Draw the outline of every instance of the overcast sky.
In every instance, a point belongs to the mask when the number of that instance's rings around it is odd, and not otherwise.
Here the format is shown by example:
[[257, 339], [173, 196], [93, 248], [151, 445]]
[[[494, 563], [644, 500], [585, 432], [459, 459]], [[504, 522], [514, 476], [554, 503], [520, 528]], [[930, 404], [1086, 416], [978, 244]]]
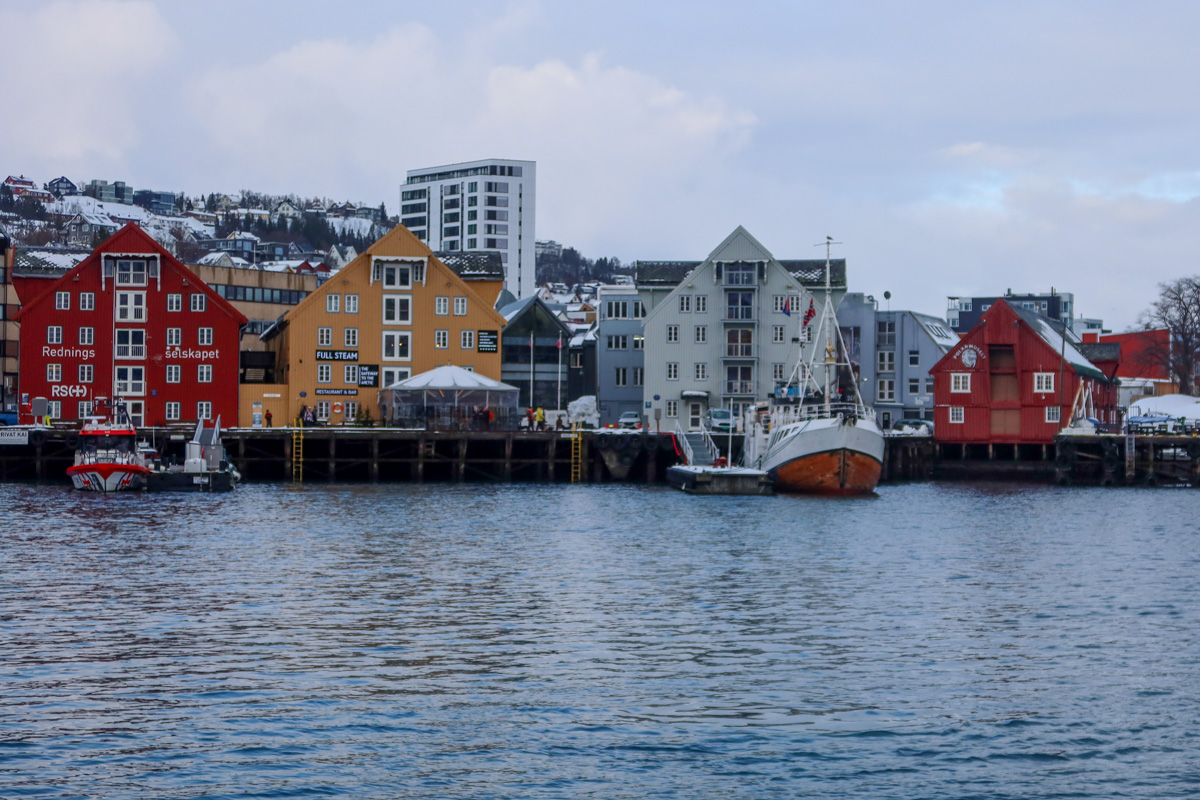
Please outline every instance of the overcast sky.
[[944, 314], [947, 296], [1058, 289], [1075, 293], [1078, 312], [1123, 330], [1154, 297], [1157, 282], [1200, 272], [1200, 56], [1200, 3], [947, 3], [491, 2], [24, 2], [0, 0], [5, 69], [0, 70], [0, 170], [32, 177], [123, 180], [136, 187], [204, 193], [250, 189], [395, 207], [406, 169], [491, 157], [537, 161], [537, 239], [556, 239], [592, 257], [702, 259], [739, 223], [780, 258], [814, 258], [827, 233], [844, 243], [852, 290], [892, 294], [891, 307]]

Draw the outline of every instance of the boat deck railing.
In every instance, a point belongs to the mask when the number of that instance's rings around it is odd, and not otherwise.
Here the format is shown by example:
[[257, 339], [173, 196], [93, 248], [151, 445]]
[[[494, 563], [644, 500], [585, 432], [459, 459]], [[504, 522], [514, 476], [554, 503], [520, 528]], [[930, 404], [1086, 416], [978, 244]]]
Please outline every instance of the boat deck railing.
[[79, 465], [90, 465], [101, 463], [132, 465], [144, 465], [144, 459], [141, 454], [111, 450], [84, 450], [76, 453], [74, 464]]

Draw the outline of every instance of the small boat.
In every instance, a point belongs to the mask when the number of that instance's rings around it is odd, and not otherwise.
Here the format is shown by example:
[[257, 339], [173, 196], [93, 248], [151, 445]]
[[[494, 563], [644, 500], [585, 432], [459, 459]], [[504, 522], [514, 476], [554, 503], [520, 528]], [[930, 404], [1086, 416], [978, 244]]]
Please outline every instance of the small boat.
[[66, 470], [76, 489], [105, 493], [120, 491], [145, 489], [150, 470], [137, 447], [137, 434], [123, 402], [117, 401], [109, 407], [105, 398], [96, 398], [92, 416], [88, 417], [78, 435], [74, 464]]
[[240, 480], [240, 474], [226, 458], [225, 449], [220, 439], [221, 427], [219, 417], [212, 428], [205, 428], [203, 420], [198, 421], [193, 439], [186, 444], [184, 464], [164, 464], [155, 456], [150, 461], [151, 469], [148, 476], [148, 487], [150, 491], [224, 492], [234, 489]]
[[[801, 344], [797, 365], [787, 383], [776, 387], [770, 408], [747, 411], [744, 464], [767, 473], [780, 491], [843, 495], [869, 494], [875, 490], [882, 471], [884, 437], [858, 390], [857, 377], [848, 359], [840, 359], [846, 353], [831, 299], [829, 247], [834, 243], [827, 239], [824, 307], [812, 341], [824, 341], [822, 362], [816, 362], [816, 347], [805, 362], [802, 335], [798, 339]], [[802, 316], [801, 328], [806, 327], [815, 314], [811, 301], [809, 311]], [[818, 363], [822, 369], [823, 385], [818, 385], [815, 376]]]

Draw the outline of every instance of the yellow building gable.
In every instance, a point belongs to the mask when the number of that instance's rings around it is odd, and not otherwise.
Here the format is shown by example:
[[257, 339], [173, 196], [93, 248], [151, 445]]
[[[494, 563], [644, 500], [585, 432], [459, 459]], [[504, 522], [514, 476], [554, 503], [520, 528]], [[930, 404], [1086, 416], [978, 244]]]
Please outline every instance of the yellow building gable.
[[499, 381], [501, 370], [500, 335], [505, 321], [488, 300], [434, 256], [427, 245], [402, 226], [397, 226], [331, 277], [287, 314], [278, 349], [279, 374], [288, 391], [288, 419], [294, 419], [308, 406], [318, 420], [334, 424], [354, 421], [356, 415], [368, 414], [373, 421], [380, 418], [379, 391], [391, 383], [448, 364], [464, 367]]

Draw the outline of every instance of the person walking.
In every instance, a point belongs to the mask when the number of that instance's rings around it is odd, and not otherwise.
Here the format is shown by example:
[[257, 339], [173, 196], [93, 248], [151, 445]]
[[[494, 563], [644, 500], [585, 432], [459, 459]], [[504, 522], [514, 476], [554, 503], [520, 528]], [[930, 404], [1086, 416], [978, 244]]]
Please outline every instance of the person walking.
[[272, 412], [268, 409], [265, 413], [265, 420], [267, 429], [272, 427]]
[[539, 406], [536, 410], [535, 414], [536, 428], [539, 432], [545, 430], [545, 413], [543, 408]]

